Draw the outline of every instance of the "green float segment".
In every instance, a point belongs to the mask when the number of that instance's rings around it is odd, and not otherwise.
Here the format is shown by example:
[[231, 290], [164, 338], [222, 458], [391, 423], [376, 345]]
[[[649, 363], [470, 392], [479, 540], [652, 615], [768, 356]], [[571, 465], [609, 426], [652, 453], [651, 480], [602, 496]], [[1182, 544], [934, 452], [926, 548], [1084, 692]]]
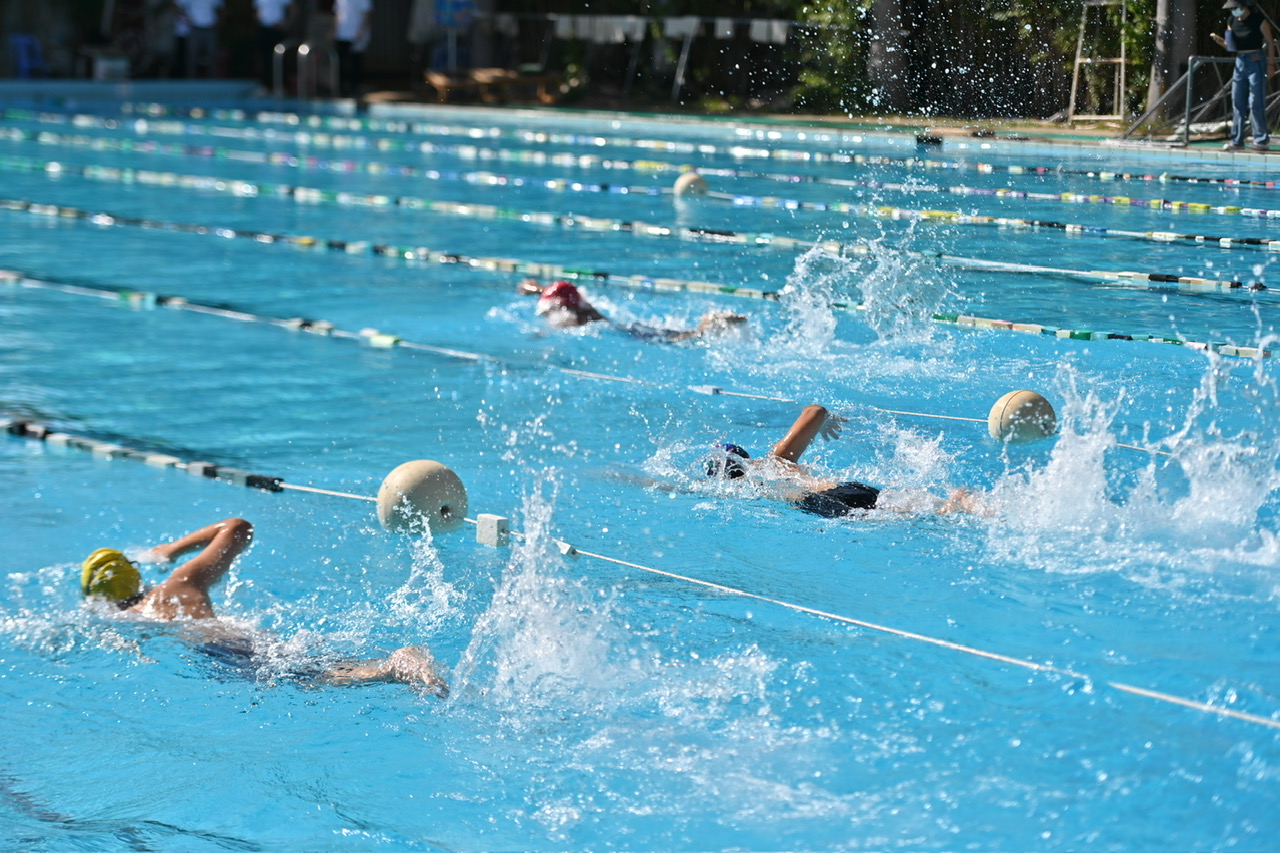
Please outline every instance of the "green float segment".
[[[480, 159], [658, 173], [688, 171], [695, 168], [705, 176], [773, 180], [790, 184], [807, 183], [918, 194], [925, 192], [1071, 204], [1102, 204], [1178, 213], [1209, 213], [1256, 218], [1280, 218], [1280, 210], [1163, 199], [1148, 199], [1067, 192], [1044, 192], [960, 186], [938, 187], [907, 183], [773, 174], [646, 160], [605, 160], [598, 155], [478, 148], [473, 144], [444, 144], [423, 141], [408, 148], [417, 153], [445, 153]], [[440, 180], [454, 178], [477, 185], [534, 186], [557, 191], [658, 195], [670, 192], [667, 188], [622, 186], [568, 180], [496, 175], [484, 172], [466, 173], [360, 160], [326, 160], [310, 155], [230, 149], [223, 146], [166, 144], [126, 138], [120, 139], [0, 128], [0, 139], [129, 152], [197, 156], [268, 165], [333, 172], [359, 172]], [[768, 196], [716, 193], [712, 195], [740, 206], [848, 213], [877, 207], [839, 202], [805, 201]], [[1045, 222], [1038, 227], [1065, 228], [1068, 232], [1130, 237], [1167, 242], [1171, 232], [1137, 232]], [[307, 147], [354, 147], [327, 136], [319, 141], [311, 134], [296, 130], [290, 135], [274, 135], [271, 142], [290, 142]], [[1257, 239], [1174, 234], [1172, 238], [1226, 245], [1230, 248], [1262, 244]], [[913, 162], [856, 155], [854, 164], [902, 165]], [[403, 150], [404, 141], [379, 140], [378, 150]], [[977, 219], [956, 224], [979, 224]], [[1028, 225], [1032, 220], [1016, 220]]]
[[[129, 183], [227, 193], [241, 197], [266, 195], [304, 204], [392, 207], [457, 217], [515, 221], [558, 228], [622, 233], [695, 242], [713, 242], [787, 250], [818, 250], [838, 255], [868, 255], [885, 250], [865, 244], [846, 244], [835, 241], [809, 241], [780, 235], [664, 225], [608, 218], [558, 214], [546, 211], [526, 211], [489, 205], [430, 200], [411, 196], [367, 195], [282, 184], [264, 184], [234, 179], [98, 166], [71, 168], [55, 162], [29, 161], [22, 167], [58, 175], [72, 174], [90, 180]], [[1150, 272], [1072, 270], [959, 257], [938, 253], [902, 251], [901, 256], [976, 268], [1063, 276], [1124, 286], [1131, 282], [1176, 284], [1178, 289], [1240, 291], [1245, 286], [1239, 280], [1221, 280]], [[27, 203], [32, 212], [40, 213], [49, 205], [8, 200], [1, 202], [15, 209]], [[80, 218], [104, 217], [119, 222], [121, 218], [106, 214], [68, 215]], [[203, 226], [165, 226], [175, 230], [200, 230]], [[1266, 286], [1256, 282], [1250, 290], [1265, 290]], [[0, 163], [13, 162], [17, 158], [0, 158]]]
[[[146, 292], [35, 279], [14, 271], [0, 270], [0, 284], [15, 284], [126, 302], [139, 308], [166, 307], [246, 321], [261, 322], [286, 329], [355, 340], [376, 348], [406, 348], [469, 361], [499, 361], [498, 357], [416, 342], [368, 328], [355, 332], [341, 330], [329, 322], [298, 317], [276, 318], [249, 313], [225, 306], [201, 305], [176, 296], [164, 296]], [[671, 279], [649, 279], [639, 276], [619, 276], [601, 272], [545, 264], [438, 254], [424, 260], [465, 265], [475, 269], [551, 278], [558, 277], [645, 290], [712, 294], [779, 302], [778, 292]], [[1250, 359], [1267, 359], [1275, 355], [1273, 350], [1254, 346], [1242, 346], [1222, 341], [1199, 341], [1171, 336], [1061, 328], [1053, 326], [942, 312], [931, 315], [932, 322], [963, 328], [1041, 335], [1076, 341], [1123, 341], [1171, 344], [1197, 351]], [[634, 379], [560, 368], [562, 372], [614, 381], [654, 385], [659, 384]], [[831, 304], [832, 309], [851, 311], [866, 310], [863, 304], [836, 303]], [[688, 390], [703, 393], [712, 386], [691, 386]]]
[[[157, 104], [124, 104], [122, 118], [6, 108], [0, 115], [10, 120], [180, 135], [276, 140], [295, 132], [304, 143], [320, 147], [420, 151], [406, 136], [423, 136], [434, 139], [457, 137], [473, 149], [478, 142], [511, 140], [532, 145], [574, 145], [592, 148], [624, 147], [711, 156], [821, 163], [895, 166], [902, 168], [1043, 177], [1064, 176], [1108, 182], [1179, 183], [1274, 190], [1278, 182], [1266, 178], [1212, 177], [1097, 169], [1071, 169], [1060, 165], [1007, 165], [914, 157], [895, 157], [815, 150], [816, 145], [858, 145], [867, 142], [867, 133], [858, 131], [806, 128], [789, 129], [737, 127], [739, 142], [727, 144], [627, 137], [596, 132], [587, 134], [451, 124], [439, 121], [308, 115], [287, 112], [189, 108]], [[729, 170], [724, 174], [825, 183], [836, 182], [811, 176], [771, 176]], [[777, 147], [787, 134], [806, 145], [798, 150]], [[256, 127], [221, 127], [207, 124], [212, 121], [252, 122]], [[372, 140], [346, 134], [393, 133], [398, 136]], [[888, 138], [901, 135], [886, 129], [875, 134]], [[169, 116], [180, 116], [194, 121], [162, 120]], [[678, 170], [689, 167], [661, 164]], [[1208, 205], [1196, 208], [1204, 213]]]

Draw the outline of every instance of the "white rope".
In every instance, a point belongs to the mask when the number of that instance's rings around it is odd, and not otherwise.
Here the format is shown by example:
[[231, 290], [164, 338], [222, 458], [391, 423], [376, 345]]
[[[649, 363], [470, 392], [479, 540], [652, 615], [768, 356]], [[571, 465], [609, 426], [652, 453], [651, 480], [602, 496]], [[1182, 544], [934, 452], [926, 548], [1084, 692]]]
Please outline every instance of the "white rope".
[[[987, 659], [1038, 672], [1051, 673], [1091, 682], [1087, 675], [1064, 668], [1013, 657], [1007, 655], [794, 603], [717, 583], [579, 549], [565, 541], [555, 540], [560, 552], [567, 556], [579, 555], [694, 585], [707, 589], [760, 602], [901, 638], [929, 644], [976, 657]], [[1108, 685], [1123, 692], [1216, 715], [1280, 730], [1280, 721], [1123, 683], [1108, 681]], [[290, 490], [377, 503], [377, 498], [314, 487], [288, 484], [277, 478], [261, 478], [271, 481], [272, 491]], [[18, 421], [0, 420], [0, 428], [14, 435], [45, 440], [50, 434], [49, 428]], [[87, 446], [95, 444], [91, 439], [79, 439], [78, 443]], [[478, 520], [463, 517], [466, 522], [477, 526]], [[510, 535], [524, 539], [524, 534], [512, 531]], [[180, 460], [174, 459], [175, 467], [185, 467]]]
[[278, 488], [326, 495], [368, 501], [377, 503], [377, 498], [323, 489], [314, 487], [302, 486], [281, 482], [277, 484]]

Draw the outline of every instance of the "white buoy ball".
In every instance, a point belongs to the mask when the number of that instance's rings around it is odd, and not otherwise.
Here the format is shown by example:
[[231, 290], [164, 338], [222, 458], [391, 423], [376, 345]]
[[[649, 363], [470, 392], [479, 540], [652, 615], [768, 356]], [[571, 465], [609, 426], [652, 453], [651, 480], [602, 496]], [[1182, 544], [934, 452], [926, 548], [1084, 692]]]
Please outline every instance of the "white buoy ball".
[[674, 185], [674, 191], [677, 196], [694, 194], [701, 195], [706, 194], [708, 190], [708, 183], [698, 172], [686, 172], [678, 177]]
[[989, 433], [995, 439], [1011, 443], [1022, 443], [1037, 440], [1053, 434], [1056, 430], [1056, 414], [1051, 404], [1040, 394], [1027, 390], [1017, 390], [1005, 394], [993, 405], [988, 418]]
[[434, 460], [414, 460], [397, 466], [383, 481], [377, 497], [377, 511], [379, 522], [385, 530], [396, 532], [422, 532], [424, 524], [434, 534], [452, 531], [463, 525], [468, 509], [467, 493], [461, 480], [451, 469]]

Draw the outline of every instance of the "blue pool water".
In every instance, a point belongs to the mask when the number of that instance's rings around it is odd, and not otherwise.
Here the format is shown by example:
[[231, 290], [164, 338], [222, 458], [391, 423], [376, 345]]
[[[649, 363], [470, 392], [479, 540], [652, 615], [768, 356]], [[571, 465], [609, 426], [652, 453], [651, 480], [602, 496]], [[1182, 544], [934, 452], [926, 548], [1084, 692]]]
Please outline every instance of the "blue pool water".
[[[1275, 791], [1280, 770], [1276, 362], [1213, 347], [1276, 349], [1277, 308], [1271, 252], [1264, 247], [1139, 239], [1119, 232], [1272, 239], [1275, 189], [1220, 181], [1267, 176], [1265, 160], [969, 140], [920, 149], [910, 136], [611, 116], [429, 109], [317, 128], [274, 114], [125, 114], [7, 113], [0, 145], [0, 267], [17, 273], [0, 283], [0, 417], [333, 492], [268, 492], [13, 435], [0, 440], [5, 550], [0, 615], [0, 837], [8, 849], [297, 850], [828, 849], [1265, 850], [1280, 831]], [[81, 603], [74, 579], [81, 557], [100, 545], [139, 548], [233, 514], [256, 523], [255, 543], [214, 598], [223, 617], [254, 635], [260, 664], [248, 671], [205, 653], [195, 626], [121, 621]], [[727, 439], [764, 453], [809, 401], [850, 418], [839, 442], [816, 444], [804, 461], [826, 475], [895, 487], [915, 507], [960, 485], [981, 494], [991, 516], [938, 516], [926, 510], [827, 521], [698, 474], [705, 447]], [[418, 457], [442, 460], [467, 483], [471, 512], [507, 515], [522, 536], [507, 550], [478, 545], [471, 527], [427, 541], [381, 531], [368, 501], [391, 468]], [[669, 346], [601, 327], [550, 333], [516, 292], [517, 262], [609, 274], [578, 283], [617, 322], [689, 328], [709, 309], [747, 313], [746, 334]], [[411, 642], [432, 646], [454, 688], [445, 702], [390, 685], [317, 690], [289, 675], [329, 659], [378, 654]], [[988, 437], [984, 420], [996, 398], [1019, 387], [1041, 391], [1058, 409], [1058, 435], [1009, 447]], [[1111, 234], [909, 218], [923, 210], [1078, 224]], [[672, 198], [679, 165], [705, 170], [712, 196]], [[957, 315], [1062, 328], [1066, 336], [959, 325]], [[231, 316], [114, 297], [131, 290], [242, 312]], [[327, 320], [338, 335], [292, 330], [269, 319]], [[1103, 270], [1182, 277], [1182, 283], [1086, 276]], [[318, 239], [319, 246], [232, 236], [231, 231]], [[1078, 199], [1106, 195], [1170, 201], [1158, 207]], [[665, 280], [718, 283], [737, 293], [680, 290]], [[1089, 331], [1183, 341], [1080, 340]], [[1100, 180], [1097, 171], [1166, 176], [1164, 181]], [[852, 204], [897, 208], [899, 219], [862, 215]], [[279, 191], [280, 184], [349, 193], [348, 198]], [[375, 347], [365, 329], [401, 338], [401, 346]], [[670, 237], [638, 234], [637, 221], [674, 230]], [[432, 250], [417, 259], [372, 245]]]

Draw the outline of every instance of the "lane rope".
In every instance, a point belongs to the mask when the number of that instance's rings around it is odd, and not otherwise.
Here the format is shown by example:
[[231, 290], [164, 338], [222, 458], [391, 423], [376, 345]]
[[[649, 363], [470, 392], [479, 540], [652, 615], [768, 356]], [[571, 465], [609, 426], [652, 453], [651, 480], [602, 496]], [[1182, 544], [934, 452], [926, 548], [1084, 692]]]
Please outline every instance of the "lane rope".
[[[596, 155], [555, 154], [549, 157], [541, 152], [423, 143], [418, 147], [421, 153], [464, 155], [469, 159], [550, 163], [562, 167], [597, 168], [655, 173], [696, 171], [704, 176], [770, 180], [792, 185], [806, 183], [844, 188], [881, 190], [914, 195], [934, 193], [1071, 204], [1095, 203], [1165, 212], [1230, 215], [1252, 218], [1280, 218], [1280, 210], [1163, 199], [1140, 199], [1122, 196], [959, 186], [941, 187], [909, 182], [891, 182], [754, 172], [658, 161], [605, 160]], [[559, 178], [544, 178], [429, 168], [367, 160], [326, 160], [310, 154], [233, 149], [222, 146], [159, 143], [105, 137], [25, 131], [15, 128], [0, 128], [0, 138], [13, 142], [33, 141], [48, 146], [85, 148], [135, 154], [159, 154], [207, 158], [310, 171], [352, 173], [463, 182], [473, 186], [534, 187], [551, 191], [640, 195], [672, 195], [671, 187], [627, 186]], [[1177, 240], [1216, 244], [1225, 249], [1260, 247], [1280, 252], [1277, 242], [1258, 238], [1181, 234], [1159, 231], [1135, 231], [1066, 223], [1042, 222], [1040, 227], [1065, 229], [1068, 233], [1170, 242]], [[881, 206], [842, 202], [812, 201], [723, 192], [706, 195], [738, 206], [864, 214]], [[1027, 224], [1039, 222], [1005, 217], [977, 216], [956, 211], [919, 211], [915, 214], [940, 213], [961, 220], [951, 224], [984, 224], [987, 218]], [[904, 210], [902, 215], [888, 218], [909, 218], [913, 211]]]
[[[358, 333], [345, 332], [328, 322], [293, 318], [284, 319], [254, 314], [222, 306], [208, 306], [190, 302], [186, 299], [118, 288], [96, 287], [27, 277], [13, 271], [0, 270], [0, 284], [7, 283], [32, 288], [122, 302], [141, 308], [163, 307], [249, 322], [259, 322], [275, 327], [357, 341], [366, 341], [369, 346], [384, 348], [399, 347], [429, 352], [473, 362], [487, 361], [503, 363], [502, 359], [493, 355], [465, 352], [406, 341], [394, 335], [385, 334], [372, 329], [365, 329]], [[546, 365], [551, 369], [576, 377], [660, 388], [678, 393], [689, 392], [704, 395], [724, 395], [778, 402], [799, 403], [797, 399], [749, 392], [727, 390], [715, 385], [672, 386], [640, 379], [554, 365]], [[873, 410], [886, 414], [928, 419], [952, 420], [986, 425], [989, 421], [983, 418], [918, 412], [869, 406]], [[1174, 458], [1176, 454], [1154, 448], [1118, 443], [1117, 447]]]
[[[563, 541], [555, 540], [561, 554], [571, 558], [581, 556], [714, 591], [722, 594], [756, 601], [796, 612], [863, 629], [1041, 673], [1057, 675], [1090, 684], [1101, 683], [1125, 693], [1221, 717], [1280, 730], [1280, 720], [1116, 681], [1101, 681], [1071, 669], [1021, 658], [795, 603], [742, 589], [581, 549]], [[48, 426], [21, 420], [0, 420], [0, 426], [10, 435], [84, 450], [108, 459], [135, 459], [157, 467], [182, 468], [189, 473], [273, 492], [291, 489], [328, 496], [377, 502], [377, 498], [312, 487], [286, 485], [282, 478], [264, 476], [202, 462], [185, 462], [175, 457], [152, 453], [56, 431]], [[476, 524], [476, 520], [467, 517], [467, 523]]]
[[[645, 290], [696, 293], [773, 301], [781, 299], [779, 292], [706, 282], [624, 275], [553, 264], [504, 258], [472, 257], [420, 247], [398, 247], [361, 241], [328, 240], [305, 236], [292, 236], [95, 213], [76, 208], [0, 198], [0, 209], [46, 217], [82, 221], [101, 227], [131, 227], [148, 228], [229, 239], [239, 238], [267, 244], [283, 244], [305, 249], [317, 248], [350, 254], [370, 254], [411, 262], [430, 261], [446, 264], [458, 264], [485, 271], [521, 274], [539, 278], [560, 278]], [[980, 317], [954, 312], [933, 313], [931, 322], [996, 331], [1013, 331], [1080, 341], [1119, 340], [1169, 344], [1239, 358], [1271, 358], [1274, 352], [1254, 346], [1242, 346], [1223, 341], [1200, 341], [1172, 336], [1064, 328], [1050, 325]], [[1114, 285], [1147, 290], [1166, 289], [1144, 277], [1134, 280], [1118, 279]], [[864, 310], [865, 305], [836, 302], [830, 304], [835, 310]], [[998, 270], [1016, 272], [1016, 265], [1000, 264]], [[1191, 288], [1191, 284], [1179, 283], [1179, 288]]]
[[[124, 104], [122, 118], [7, 108], [0, 115], [7, 119], [110, 129], [142, 127], [171, 135], [191, 135], [253, 139], [278, 139], [277, 126], [305, 134], [309, 143], [354, 148], [379, 147], [389, 150], [411, 150], [401, 138], [378, 139], [370, 146], [363, 137], [334, 134], [326, 131], [383, 132], [433, 138], [458, 136], [473, 145], [484, 140], [512, 140], [528, 144], [581, 146], [586, 148], [625, 147], [709, 156], [726, 155], [742, 159], [766, 159], [797, 162], [884, 165], [915, 169], [954, 171], [973, 170], [984, 174], [1005, 173], [1012, 176], [1063, 176], [1109, 182], [1180, 183], [1271, 190], [1277, 187], [1277, 181], [1236, 176], [1216, 177], [1097, 169], [1071, 169], [1059, 163], [1042, 166], [960, 161], [816, 151], [812, 146], [819, 144], [845, 145], [865, 143], [868, 135], [902, 136], [892, 133], [826, 128], [789, 128], [785, 134], [776, 128], [737, 127], [735, 131], [741, 142], [727, 145], [606, 135], [598, 133], [583, 134], [452, 124], [431, 120], [306, 115], [279, 111], [250, 111], [230, 109], [172, 108], [159, 104]], [[209, 121], [232, 121], [266, 125], [266, 129], [210, 126]], [[787, 134], [808, 146], [800, 149], [777, 148]], [[197, 121], [165, 120], [173, 114]], [[753, 147], [750, 142], [763, 143], [769, 147]], [[987, 144], [975, 139], [974, 145]]]
[[[74, 167], [51, 161], [32, 161], [32, 169], [53, 177], [67, 174], [93, 181], [154, 186], [230, 194], [240, 197], [272, 197], [300, 204], [332, 204], [340, 206], [381, 207], [424, 211], [458, 218], [495, 219], [563, 229], [605, 232], [704, 243], [722, 243], [794, 251], [815, 249], [843, 256], [864, 256], [885, 252], [884, 248], [867, 244], [848, 244], [830, 240], [812, 241], [772, 234], [655, 224], [638, 221], [539, 211], [524, 211], [493, 205], [432, 200], [419, 197], [355, 193], [284, 184], [262, 184], [236, 179], [100, 166]], [[1081, 270], [1045, 267], [1037, 265], [961, 257], [938, 252], [894, 250], [904, 257], [973, 269], [984, 269], [1063, 277], [1115, 286], [1130, 286], [1134, 282], [1145, 283], [1138, 289], [1152, 289], [1151, 284], [1173, 285], [1168, 292], [1215, 290], [1254, 293], [1268, 289], [1258, 282], [1246, 289], [1242, 281], [1213, 279], [1156, 272]], [[1159, 242], [1173, 242], [1178, 236], [1163, 232]], [[4, 202], [13, 206], [23, 203], [9, 198]], [[1241, 238], [1242, 245], [1262, 245], [1247, 242], [1252, 238]]]

